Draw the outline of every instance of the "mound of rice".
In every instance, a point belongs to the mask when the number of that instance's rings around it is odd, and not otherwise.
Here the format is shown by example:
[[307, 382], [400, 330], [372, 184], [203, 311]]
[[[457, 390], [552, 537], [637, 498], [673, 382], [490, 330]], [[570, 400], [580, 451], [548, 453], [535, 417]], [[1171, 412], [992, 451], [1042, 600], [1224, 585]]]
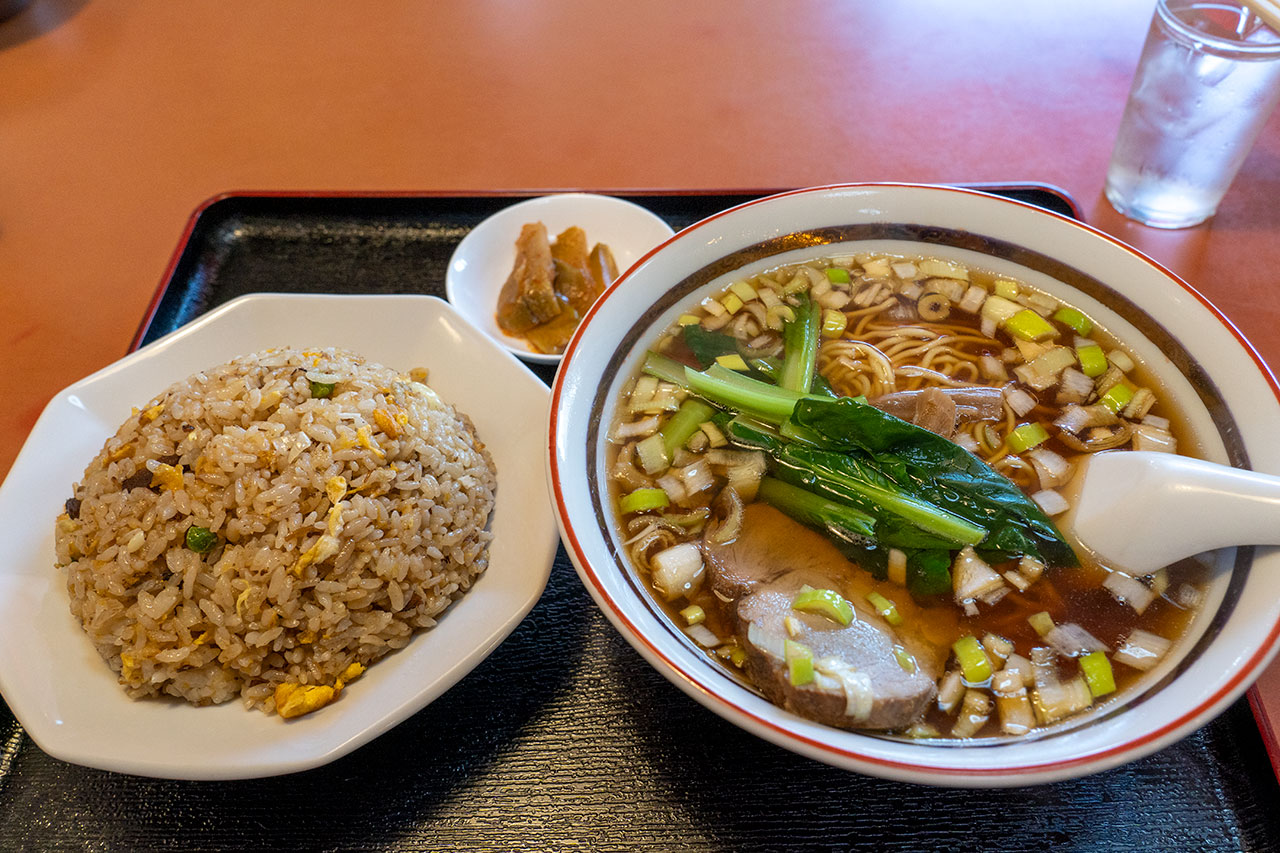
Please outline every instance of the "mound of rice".
[[248, 706], [293, 717], [329, 703], [364, 667], [405, 644], [465, 592], [487, 565], [489, 534], [485, 528], [494, 503], [495, 467], [471, 424], [421, 382], [342, 350], [275, 349], [243, 357], [175, 384], [128, 419], [91, 463], [56, 523], [57, 560], [66, 573], [72, 611], [131, 697], [169, 694], [202, 705], [241, 697]]

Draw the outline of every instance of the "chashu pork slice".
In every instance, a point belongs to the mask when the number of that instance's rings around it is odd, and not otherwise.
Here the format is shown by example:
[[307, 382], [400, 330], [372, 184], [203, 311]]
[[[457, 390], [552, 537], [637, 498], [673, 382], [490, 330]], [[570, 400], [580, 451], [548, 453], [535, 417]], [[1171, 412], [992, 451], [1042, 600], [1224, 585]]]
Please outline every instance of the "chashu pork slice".
[[[720, 545], [708, 535], [702, 546], [710, 583], [717, 594], [731, 602], [737, 621], [736, 629], [747, 656], [745, 668], [754, 683], [769, 700], [807, 719], [842, 728], [890, 730], [906, 728], [920, 719], [936, 695], [936, 684], [947, 658], [947, 648], [924, 629], [924, 610], [913, 603], [904, 589], [876, 580], [851, 564], [824, 536], [803, 526], [766, 504], [748, 504], [738, 538]], [[804, 586], [836, 590], [854, 607], [856, 618], [847, 626], [820, 614], [796, 611], [792, 604]], [[816, 671], [814, 682], [792, 686], [784, 651], [787, 638], [811, 649]], [[888, 624], [867, 602], [866, 593], [876, 590], [895, 602], [904, 621], [896, 628]]]

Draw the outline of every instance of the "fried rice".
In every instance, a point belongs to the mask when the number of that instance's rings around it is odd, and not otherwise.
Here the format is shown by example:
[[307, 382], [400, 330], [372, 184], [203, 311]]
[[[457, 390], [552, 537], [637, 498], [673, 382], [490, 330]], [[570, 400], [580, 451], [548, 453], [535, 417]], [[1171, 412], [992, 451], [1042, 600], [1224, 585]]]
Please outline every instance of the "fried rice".
[[345, 351], [277, 349], [245, 356], [175, 384], [131, 415], [88, 466], [56, 524], [57, 561], [65, 573], [72, 612], [131, 697], [171, 695], [201, 706], [240, 698], [249, 706], [294, 717], [329, 703], [369, 665], [425, 630], [486, 568], [496, 481], [493, 463], [469, 420], [441, 400], [416, 374], [404, 375]]

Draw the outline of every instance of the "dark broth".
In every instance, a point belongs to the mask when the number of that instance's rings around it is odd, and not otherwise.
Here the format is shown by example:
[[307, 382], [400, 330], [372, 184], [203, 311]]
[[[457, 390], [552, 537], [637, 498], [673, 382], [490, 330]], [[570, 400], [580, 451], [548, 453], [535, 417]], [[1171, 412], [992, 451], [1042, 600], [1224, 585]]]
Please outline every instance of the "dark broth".
[[[1012, 588], [994, 604], [978, 606], [976, 614], [962, 612], [950, 597], [915, 598], [921, 616], [956, 633], [945, 642], [967, 635], [982, 638], [993, 635], [1011, 643], [1015, 654], [1026, 657], [1047, 643], [1027, 619], [1044, 612], [1057, 624], [1074, 623], [1115, 651], [1136, 628], [1175, 642], [1189, 628], [1205, 579], [1205, 568], [1195, 561], [1183, 561], [1164, 570], [1161, 576], [1142, 579], [1149, 587], [1160, 583], [1153, 601], [1140, 616], [1101, 585], [1111, 571], [1082, 556], [1080, 568], [1048, 567], [1040, 578], [1023, 589]], [[735, 637], [734, 601], [724, 601], [704, 585], [673, 602], [654, 595], [676, 625], [684, 626], [690, 606], [703, 610], [705, 630], [727, 641], [709, 653], [741, 676], [742, 637]], [[1154, 423], [1175, 440], [1180, 453], [1198, 450], [1187, 425], [1164, 401], [1164, 394], [1143, 364], [1131, 364], [1123, 372], [1126, 385], [1154, 392], [1155, 402], [1132, 423], [1134, 427]], [[993, 336], [990, 346], [978, 344], [972, 355], [1010, 360], [1011, 341], [994, 336], [984, 313], [952, 310], [944, 322], [949, 335]], [[1006, 405], [1005, 420], [995, 424], [1007, 444], [1011, 423], [1050, 422], [1063, 410], [1050, 388], [1033, 393], [1038, 405], [1015, 419]], [[910, 733], [914, 736], [946, 735], [955, 722], [955, 712], [944, 712], [935, 703]], [[677, 327], [662, 336], [654, 347], [683, 363], [694, 365], [695, 355], [685, 344]], [[1145, 673], [1118, 661], [1112, 667], [1117, 691], [1097, 699], [1107, 703], [1131, 689]], [[852, 263], [849, 294], [859, 294], [887, 279], [867, 273], [877, 261]], [[775, 285], [782, 294], [787, 280], [805, 265], [793, 264], [750, 279], [762, 292]], [[883, 298], [893, 311], [912, 302], [912, 279], [884, 285]], [[980, 287], [997, 294], [1010, 280], [972, 268], [963, 289]], [[1121, 343], [1095, 325], [1085, 336], [1111, 354], [1120, 349], [1110, 366], [1126, 361]], [[1063, 441], [1063, 430], [1053, 434], [1040, 446], [1070, 460], [1084, 455]], [[987, 722], [965, 737], [1001, 736], [1001, 717], [993, 711]], [[722, 480], [699, 499], [680, 502], [680, 512], [708, 506], [723, 484]], [[1014, 468], [1016, 482], [1029, 494], [1038, 484], [1028, 465]], [[856, 304], [840, 309], [848, 318], [847, 340], [864, 312]], [[644, 513], [623, 517], [619, 514], [624, 541], [630, 537]], [[1079, 672], [1074, 659], [1061, 656], [1055, 664], [1064, 679]], [[903, 390], [927, 386], [932, 380], [906, 377]], [[630, 487], [611, 483], [615, 507]], [[714, 315], [699, 309], [691, 316], [715, 327]], [[1019, 281], [1017, 288], [1023, 299], [1036, 292]], [[1018, 568], [1015, 562], [991, 566], [1001, 573]], [[926, 326], [925, 320], [905, 318], [902, 326]], [[770, 336], [763, 327], [752, 342], [753, 347]], [[888, 258], [892, 261], [929, 263], [927, 259]], [[808, 264], [820, 270], [828, 260]], [[993, 379], [980, 384], [1007, 385]], [[896, 594], [906, 597], [907, 591], [899, 587]]]

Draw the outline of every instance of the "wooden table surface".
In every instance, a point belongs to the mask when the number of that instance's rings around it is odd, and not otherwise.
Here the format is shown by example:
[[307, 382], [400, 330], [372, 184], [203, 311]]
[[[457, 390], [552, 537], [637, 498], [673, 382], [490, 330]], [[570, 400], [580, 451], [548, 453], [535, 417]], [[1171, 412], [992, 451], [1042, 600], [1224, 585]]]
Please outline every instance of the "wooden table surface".
[[[1280, 366], [1280, 112], [1268, 124], [1213, 221], [1198, 228], [1165, 233], [1123, 220], [1101, 197], [1104, 172], [1153, 5], [1151, 0], [818, 2], [752, 3], [741, 0], [661, 0], [622, 4], [575, 0], [462, 0], [365, 2], [210, 0], [33, 0], [28, 9], [0, 25], [0, 334], [8, 367], [0, 373], [0, 476], [7, 470], [42, 408], [55, 391], [123, 356], [193, 210], [211, 196], [233, 190], [395, 191], [739, 189], [856, 181], [975, 182], [1043, 181], [1062, 187], [1077, 201], [1086, 221], [1148, 253], [1199, 289], [1241, 329], [1273, 368]], [[1280, 675], [1272, 687], [1280, 709]]]

